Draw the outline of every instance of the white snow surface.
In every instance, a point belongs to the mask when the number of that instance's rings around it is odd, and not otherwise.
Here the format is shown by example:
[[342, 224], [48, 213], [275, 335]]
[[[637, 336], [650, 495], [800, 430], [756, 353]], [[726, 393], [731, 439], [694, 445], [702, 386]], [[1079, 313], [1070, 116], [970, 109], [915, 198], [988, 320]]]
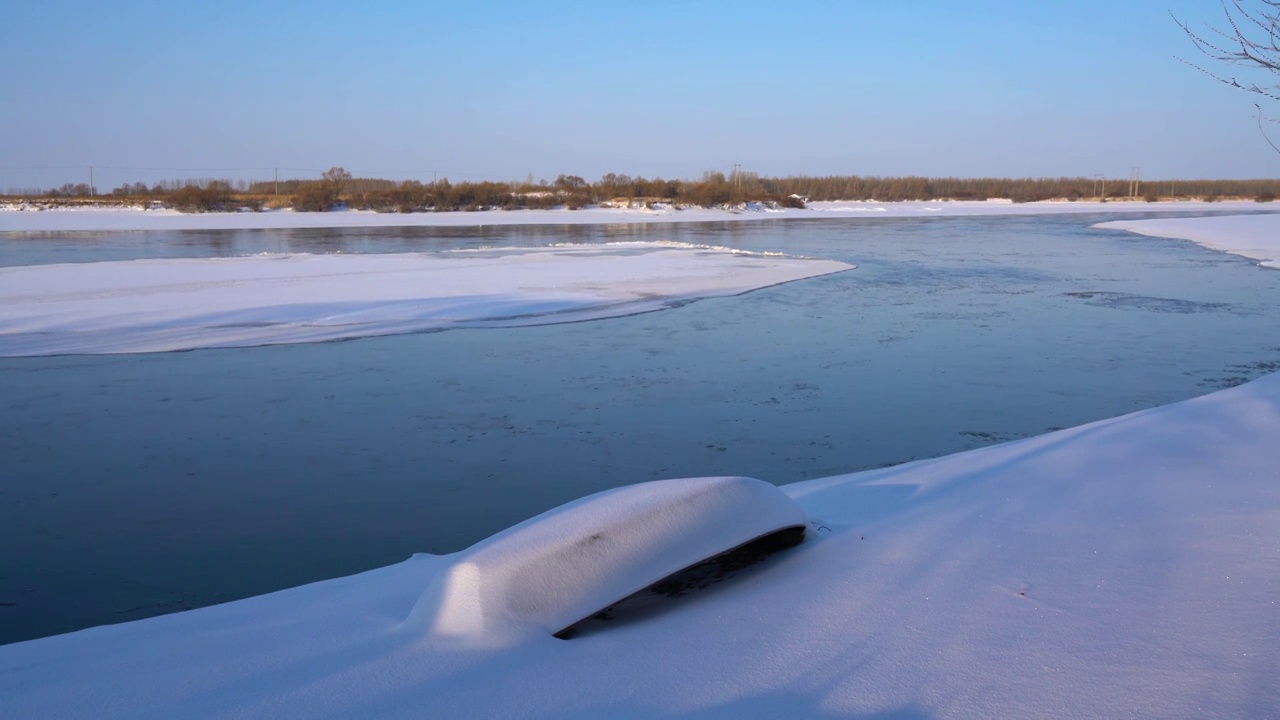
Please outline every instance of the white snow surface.
[[660, 242], [472, 251], [462, 250], [431, 254], [271, 255], [230, 258], [142, 260], [0, 268], [0, 356], [129, 353], [321, 341], [459, 327], [511, 327], [611, 317], [660, 309], [698, 298], [731, 295], [781, 283], [849, 269], [853, 266], [835, 261], [749, 253], [727, 249]]
[[664, 611], [563, 642], [541, 633], [511, 633], [504, 644], [457, 643], [425, 631], [416, 610], [448, 574], [487, 545], [450, 556], [418, 555], [397, 565], [228, 604], [0, 647], [0, 716], [20, 718], [395, 718], [446, 717], [491, 718], [1060, 717], [1263, 718], [1280, 716], [1280, 396], [1280, 373], [1189, 401], [1036, 437], [931, 460], [781, 487], [809, 517], [809, 539], [746, 574], [674, 601]]
[[565, 641], [533, 633], [501, 646], [457, 645], [421, 632], [421, 624], [407, 621], [426, 590], [463, 557], [419, 555], [398, 565], [228, 604], [0, 647], [0, 715], [17, 718], [403, 718], [440, 717], [493, 718], [1060, 717], [1265, 718], [1280, 709], [1280, 374], [1182, 403], [1016, 442], [901, 466], [783, 486], [810, 518], [810, 539], [745, 575], [672, 602], [664, 612]]
[[1250, 211], [1265, 210], [1280, 212], [1280, 208], [1249, 202], [1080, 202], [1050, 201], [1018, 204], [995, 200], [989, 201], [891, 202], [856, 201], [814, 202], [804, 209], [771, 209], [759, 205], [734, 209], [678, 208], [664, 204], [653, 209], [590, 207], [578, 210], [567, 209], [423, 213], [402, 214], [365, 211], [297, 212], [290, 210], [255, 212], [188, 214], [170, 210], [144, 210], [140, 208], [58, 209], [45, 210], [25, 209], [23, 205], [0, 205], [0, 231], [69, 232], [79, 231], [176, 230], [361, 227], [610, 224], [766, 220], [793, 218], [864, 218], [1057, 214], [1062, 213]]
[[745, 477], [712, 477], [657, 481], [600, 492], [537, 516], [472, 547], [439, 572], [412, 612], [410, 621], [437, 644], [455, 640], [462, 644], [487, 646], [513, 643], [532, 633], [552, 635], [678, 571], [779, 530], [806, 525], [805, 513], [774, 485]]
[[1127, 220], [1099, 223], [1094, 227], [1123, 230], [1145, 235], [1188, 240], [1205, 247], [1258, 260], [1260, 265], [1280, 269], [1280, 214], [1251, 214], [1190, 218]]

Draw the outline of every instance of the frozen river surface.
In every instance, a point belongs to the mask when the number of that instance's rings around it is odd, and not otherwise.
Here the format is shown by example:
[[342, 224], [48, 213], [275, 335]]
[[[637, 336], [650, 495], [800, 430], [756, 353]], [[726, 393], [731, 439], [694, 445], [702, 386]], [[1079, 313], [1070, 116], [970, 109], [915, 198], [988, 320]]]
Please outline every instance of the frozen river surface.
[[269, 252], [411, 252], [462, 248], [664, 240], [811, 256], [856, 264], [859, 269], [643, 315], [575, 324], [393, 336], [332, 343], [139, 355], [0, 358], [0, 643], [201, 606], [393, 563], [416, 551], [451, 552], [554, 505], [605, 488], [664, 477], [739, 474], [784, 483], [935, 456], [1172, 402], [1250, 379], [1280, 366], [1280, 272], [1188, 243], [1089, 227], [1106, 216], [1068, 216], [789, 221], [685, 225], [0, 234], [0, 266], [149, 258], [224, 257]]

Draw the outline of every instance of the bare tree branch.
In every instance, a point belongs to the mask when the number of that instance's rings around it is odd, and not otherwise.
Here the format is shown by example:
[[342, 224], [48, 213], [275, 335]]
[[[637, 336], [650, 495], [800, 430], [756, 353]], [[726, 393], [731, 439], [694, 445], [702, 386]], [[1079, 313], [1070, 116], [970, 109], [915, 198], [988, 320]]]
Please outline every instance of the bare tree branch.
[[[1280, 75], [1280, 0], [1219, 0], [1225, 19], [1225, 27], [1207, 26], [1207, 30], [1198, 31], [1171, 13], [1173, 20], [1202, 55], [1214, 61], [1243, 68], [1245, 72], [1262, 72], [1273, 78]], [[1177, 59], [1222, 84], [1280, 102], [1280, 84], [1263, 84], [1247, 79], [1243, 83], [1234, 76], [1229, 77], [1182, 58]], [[1276, 122], [1265, 117], [1261, 105], [1256, 103], [1259, 130], [1268, 144], [1279, 154], [1280, 148], [1266, 135], [1262, 122]]]
[[[1263, 112], [1259, 105], [1255, 104], [1255, 106], [1258, 110], [1258, 125], [1260, 133], [1269, 145], [1280, 155], [1280, 149], [1269, 137], [1266, 133], [1262, 123], [1264, 121]], [[1270, 122], [1274, 122], [1276, 121], [1268, 120]]]

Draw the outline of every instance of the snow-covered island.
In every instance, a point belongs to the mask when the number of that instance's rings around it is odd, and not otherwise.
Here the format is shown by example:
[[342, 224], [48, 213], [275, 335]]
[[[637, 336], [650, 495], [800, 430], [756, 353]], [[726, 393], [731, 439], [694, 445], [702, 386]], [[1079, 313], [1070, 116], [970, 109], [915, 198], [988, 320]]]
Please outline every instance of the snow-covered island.
[[[780, 499], [757, 494], [747, 482], [628, 487], [625, 502], [589, 502], [546, 514], [517, 529], [528, 542], [518, 553], [500, 539], [451, 556], [419, 555], [390, 567], [218, 606], [0, 647], [0, 715], [22, 718], [321, 717], [771, 718], [776, 717], [1181, 717], [1264, 718], [1280, 713], [1280, 375], [1161, 408], [942, 458], [783, 486]], [[561, 641], [529, 618], [563, 619], [532, 600], [581, 562], [599, 563], [591, 591], [634, 587], [633, 568], [682, 563], [666, 529], [716, 550], [726, 543], [726, 515], [749, 513], [760, 530], [792, 523], [792, 503], [807, 525], [806, 541], [729, 580], [666, 602], [639, 617]], [[1257, 259], [1258, 241], [1280, 236], [1280, 215], [1161, 221], [1132, 229], [1192, 240]], [[440, 618], [462, 618], [485, 632], [440, 634]], [[592, 605], [583, 598], [550, 592], [555, 608]], [[484, 581], [486, 568], [498, 568], [518, 585]], [[645, 522], [637, 524], [627, 508], [644, 508]], [[693, 505], [683, 492], [705, 492]]]
[[513, 327], [606, 318], [657, 310], [701, 298], [732, 295], [777, 284], [852, 269], [847, 263], [661, 242], [629, 242], [601, 246], [452, 251], [432, 254], [262, 255], [248, 257], [119, 261], [0, 268], [0, 357], [65, 354], [131, 353], [324, 341], [463, 327]]

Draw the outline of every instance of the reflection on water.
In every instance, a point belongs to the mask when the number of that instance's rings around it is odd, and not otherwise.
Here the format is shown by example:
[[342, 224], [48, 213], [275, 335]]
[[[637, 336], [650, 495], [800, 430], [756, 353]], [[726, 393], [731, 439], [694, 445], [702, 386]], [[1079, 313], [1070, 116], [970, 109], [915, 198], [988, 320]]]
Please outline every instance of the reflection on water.
[[694, 225], [119, 233], [0, 236], [0, 265], [155, 257], [223, 256], [265, 252], [400, 252], [475, 247], [668, 239], [833, 258], [859, 264], [858, 270], [640, 316], [536, 328], [454, 331], [323, 344], [130, 356], [0, 359], [0, 643], [195, 607], [397, 562], [415, 551], [451, 552], [535, 513], [589, 492], [655, 478], [739, 473], [783, 483], [941, 455], [1175, 401], [1270, 372], [1280, 358], [1280, 273], [1192, 245], [1088, 228], [1093, 217], [1042, 217], [791, 221]]

